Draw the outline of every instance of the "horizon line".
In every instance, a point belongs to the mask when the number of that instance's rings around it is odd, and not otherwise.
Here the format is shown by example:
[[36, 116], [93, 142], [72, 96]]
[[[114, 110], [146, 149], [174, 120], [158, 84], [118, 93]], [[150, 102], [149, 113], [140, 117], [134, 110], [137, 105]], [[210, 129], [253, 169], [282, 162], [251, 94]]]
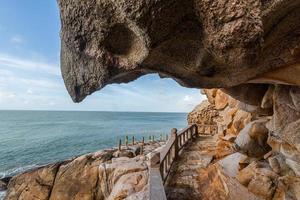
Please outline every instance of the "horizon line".
[[2, 111], [38, 111], [36, 112], [40, 111], [57, 112], [113, 112], [136, 113], [181, 113], [186, 114], [190, 112], [169, 111], [116, 111], [106, 110], [108, 111], [102, 110], [55, 110], [37, 109], [31, 109], [33, 110], [27, 109], [0, 109], [0, 113]]

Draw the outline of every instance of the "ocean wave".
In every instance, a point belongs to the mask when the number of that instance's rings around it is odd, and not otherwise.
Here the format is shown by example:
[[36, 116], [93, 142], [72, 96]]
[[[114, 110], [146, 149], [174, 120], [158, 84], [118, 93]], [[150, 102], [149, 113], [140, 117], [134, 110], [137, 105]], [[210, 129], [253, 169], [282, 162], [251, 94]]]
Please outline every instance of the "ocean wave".
[[28, 165], [20, 167], [10, 169], [3, 172], [0, 172], [0, 179], [7, 177], [10, 177], [21, 173], [31, 169], [39, 167], [39, 165], [35, 164], [31, 164], [33, 165]]

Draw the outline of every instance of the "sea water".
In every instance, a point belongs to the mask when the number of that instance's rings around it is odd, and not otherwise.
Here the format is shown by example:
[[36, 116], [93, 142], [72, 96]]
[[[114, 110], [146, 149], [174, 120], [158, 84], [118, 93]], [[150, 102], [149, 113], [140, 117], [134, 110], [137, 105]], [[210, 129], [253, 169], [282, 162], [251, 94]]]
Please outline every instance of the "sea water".
[[72, 112], [64, 111], [0, 111], [0, 178], [14, 175], [26, 170], [46, 164], [70, 158], [74, 156], [112, 147], [118, 144], [119, 139], [124, 139], [127, 134], [130, 138], [133, 136], [138, 139], [144, 137], [148, 139], [150, 135], [155, 135], [157, 140], [162, 133], [164, 135], [170, 133], [171, 128], [183, 129], [186, 125], [186, 113], [155, 113], [133, 112], [84, 112], [76, 111]]

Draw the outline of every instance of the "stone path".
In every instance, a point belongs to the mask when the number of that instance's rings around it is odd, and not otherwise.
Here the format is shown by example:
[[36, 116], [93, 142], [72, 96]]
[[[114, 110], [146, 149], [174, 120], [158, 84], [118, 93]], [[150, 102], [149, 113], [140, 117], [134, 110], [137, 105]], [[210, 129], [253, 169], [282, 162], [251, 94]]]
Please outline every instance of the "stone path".
[[196, 180], [199, 175], [199, 170], [207, 167], [212, 161], [216, 145], [216, 137], [208, 136], [201, 136], [194, 140], [190, 142], [183, 148], [179, 157], [172, 168], [169, 178], [166, 184], [166, 188], [167, 198], [170, 200], [179, 200], [201, 199], [201, 197], [198, 191], [199, 185], [199, 181]]

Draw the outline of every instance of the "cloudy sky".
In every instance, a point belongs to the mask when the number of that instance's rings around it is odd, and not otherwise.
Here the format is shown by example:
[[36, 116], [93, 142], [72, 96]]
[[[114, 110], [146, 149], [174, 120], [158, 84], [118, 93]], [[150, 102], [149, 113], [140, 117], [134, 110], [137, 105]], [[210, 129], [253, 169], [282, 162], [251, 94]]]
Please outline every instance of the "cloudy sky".
[[156, 75], [148, 75], [128, 84], [110, 85], [86, 98], [84, 102], [77, 104], [73, 103], [66, 91], [61, 77], [59, 65], [59, 53], [60, 49], [59, 34], [60, 23], [58, 9], [55, 0], [5, 0], [1, 2], [0, 13], [0, 109], [53, 110], [93, 110], [116, 111], [150, 111], [173, 112], [188, 112], [204, 98], [201, 94], [199, 90], [183, 88], [174, 81], [170, 79], [161, 79]]

